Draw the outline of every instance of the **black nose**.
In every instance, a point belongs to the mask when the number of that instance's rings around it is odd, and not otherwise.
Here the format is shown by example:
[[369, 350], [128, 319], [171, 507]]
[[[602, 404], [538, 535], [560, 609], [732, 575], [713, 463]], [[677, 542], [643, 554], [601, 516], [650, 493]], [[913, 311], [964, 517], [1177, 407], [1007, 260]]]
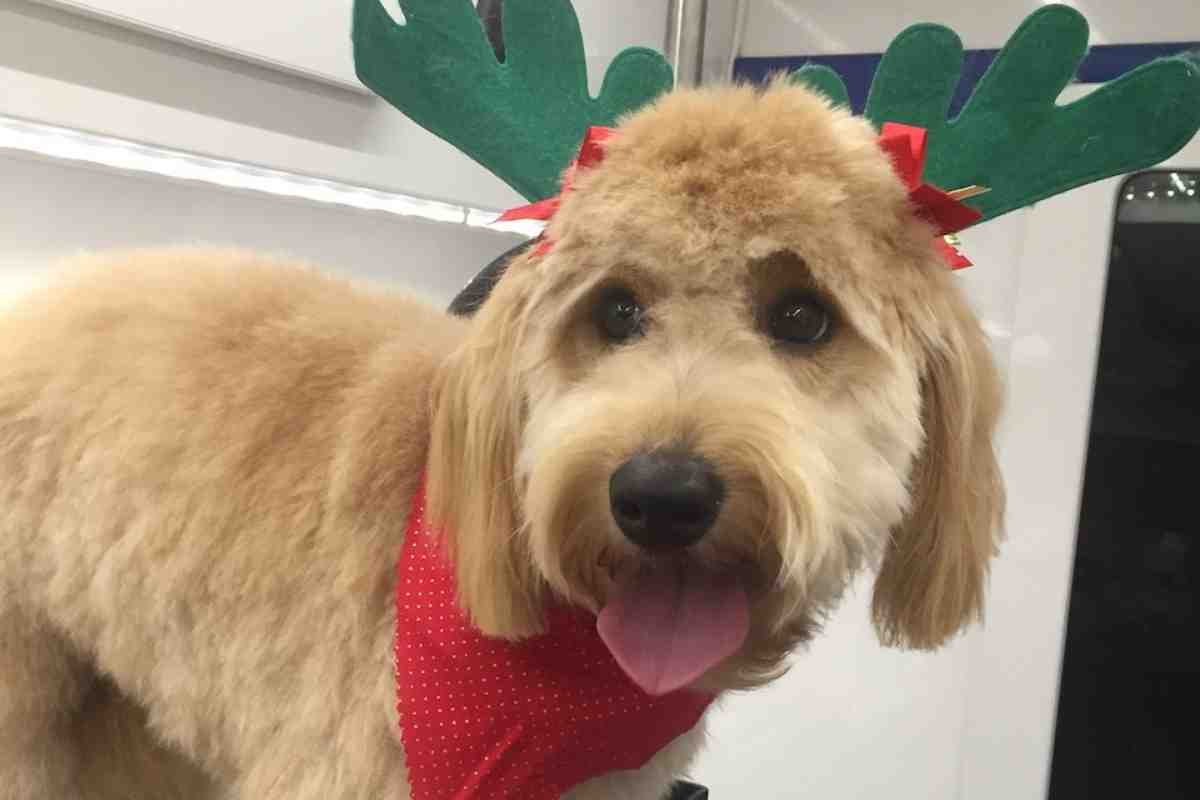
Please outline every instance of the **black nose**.
[[725, 491], [724, 484], [710, 463], [701, 458], [685, 453], [662, 451], [636, 455], [616, 470], [610, 480], [610, 501], [613, 517], [626, 537], [643, 548], [660, 551], [687, 547], [702, 538], [712, 526], [718, 515]]

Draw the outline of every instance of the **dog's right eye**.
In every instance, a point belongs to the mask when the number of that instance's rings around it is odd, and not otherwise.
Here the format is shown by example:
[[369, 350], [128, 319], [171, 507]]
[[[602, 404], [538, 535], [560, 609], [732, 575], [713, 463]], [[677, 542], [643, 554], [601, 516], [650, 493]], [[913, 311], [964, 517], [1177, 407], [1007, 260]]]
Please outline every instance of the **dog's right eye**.
[[616, 287], [606, 291], [601, 295], [595, 308], [595, 321], [602, 336], [613, 342], [623, 342], [640, 335], [644, 328], [644, 310], [632, 292], [622, 287]]
[[816, 344], [824, 341], [828, 338], [832, 325], [831, 314], [825, 305], [813, 295], [808, 293], [786, 294], [770, 308], [767, 323], [768, 329], [772, 337], [779, 341], [791, 344]]

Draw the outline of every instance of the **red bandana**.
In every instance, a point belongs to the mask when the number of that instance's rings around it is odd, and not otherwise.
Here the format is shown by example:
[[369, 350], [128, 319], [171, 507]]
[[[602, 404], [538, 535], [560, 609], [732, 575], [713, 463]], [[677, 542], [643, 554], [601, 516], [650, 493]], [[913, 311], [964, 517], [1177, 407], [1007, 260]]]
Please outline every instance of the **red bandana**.
[[[926, 156], [927, 130], [918, 127], [889, 122], [883, 125], [878, 141], [879, 145], [891, 157], [895, 170], [909, 190], [909, 198], [916, 208], [916, 213], [938, 229], [937, 248], [952, 270], [971, 266], [971, 262], [943, 237], [965, 229], [983, 217], [980, 212], [964, 204], [952, 194], [921, 181]], [[578, 157], [567, 170], [560, 195], [507, 211], [498, 218], [498, 222], [531, 219], [550, 220], [558, 210], [562, 195], [569, 191], [575, 174], [580, 169], [596, 165], [605, 158], [602, 143], [615, 132], [612, 128], [593, 126], [587, 130]], [[544, 234], [533, 255], [544, 255], [554, 243]]]
[[440, 546], [440, 536], [425, 521], [425, 491], [423, 483], [414, 500], [397, 570], [395, 655], [397, 700], [412, 800], [557, 800], [575, 785], [609, 772], [641, 768], [661, 749], [696, 725], [714, 698], [684, 690], [657, 697], [648, 696], [628, 679], [600, 640], [594, 615], [577, 609], [555, 608], [548, 613], [548, 633], [517, 643], [487, 638], [472, 627], [456, 605], [453, 575]]

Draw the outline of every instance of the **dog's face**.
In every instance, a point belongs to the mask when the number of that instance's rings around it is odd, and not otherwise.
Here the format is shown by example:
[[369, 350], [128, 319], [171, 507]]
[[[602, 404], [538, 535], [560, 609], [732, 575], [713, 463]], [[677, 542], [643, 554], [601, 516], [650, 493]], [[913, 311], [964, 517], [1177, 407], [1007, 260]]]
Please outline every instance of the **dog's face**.
[[800, 88], [777, 84], [762, 92], [746, 88], [674, 93], [619, 127], [601, 164], [578, 174], [550, 228], [552, 250], [516, 260], [480, 313], [468, 341], [447, 363], [436, 390], [430, 477], [431, 513], [449, 527], [462, 605], [485, 633], [515, 638], [539, 630], [546, 603], [566, 601], [598, 611], [604, 639], [630, 675], [653, 692], [693, 683], [713, 688], [750, 685], [776, 673], [786, 653], [813, 633], [860, 565], [882, 557], [874, 598], [875, 620], [885, 642], [933, 648], [980, 613], [987, 567], [999, 530], [1004, 499], [990, 442], [999, 406], [999, 385], [984, 337], [934, 247], [933, 231], [914, 216], [903, 187], [869, 127]]

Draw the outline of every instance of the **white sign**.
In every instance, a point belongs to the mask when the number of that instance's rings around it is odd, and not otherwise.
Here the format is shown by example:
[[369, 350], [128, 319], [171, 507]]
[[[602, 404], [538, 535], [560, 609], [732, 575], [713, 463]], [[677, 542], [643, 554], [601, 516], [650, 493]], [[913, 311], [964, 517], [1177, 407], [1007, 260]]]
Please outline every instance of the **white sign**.
[[[188, 0], [34, 0], [40, 3], [77, 12], [269, 67], [367, 93], [354, 74], [350, 37], [353, 0], [206, 0], [199, 2]], [[385, 5], [395, 7], [394, 0], [385, 0]]]

